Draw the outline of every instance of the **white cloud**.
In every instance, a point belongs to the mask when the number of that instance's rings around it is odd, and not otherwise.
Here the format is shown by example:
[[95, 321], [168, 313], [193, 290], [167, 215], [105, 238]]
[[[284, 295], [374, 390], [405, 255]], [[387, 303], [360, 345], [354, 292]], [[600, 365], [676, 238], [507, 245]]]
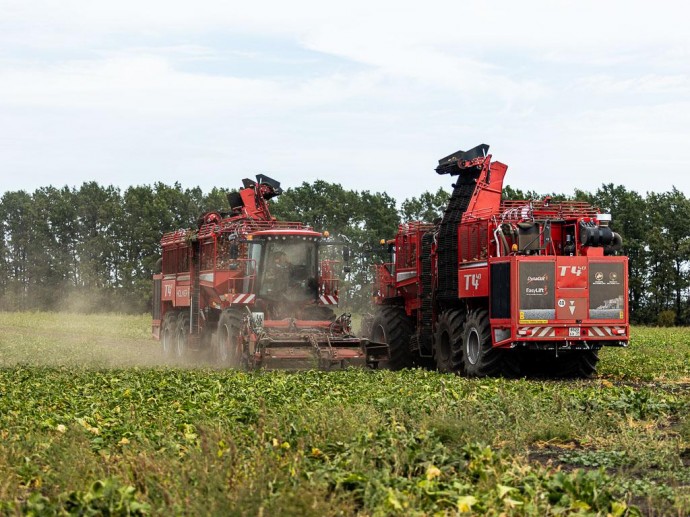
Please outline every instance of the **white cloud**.
[[[122, 185], [163, 180], [204, 186], [236, 184], [238, 176], [257, 170], [277, 175], [288, 185], [319, 177], [359, 189], [384, 190], [401, 199], [451, 182], [432, 173], [434, 162], [442, 155], [487, 141], [498, 158], [511, 166], [507, 181], [521, 188], [543, 190], [595, 189], [604, 180], [630, 184], [632, 188], [664, 190], [673, 184], [690, 189], [684, 174], [690, 164], [687, 119], [690, 39], [684, 26], [690, 8], [680, 2], [649, 3], [645, 1], [491, 2], [484, 1], [411, 3], [351, 1], [337, 6], [324, 2], [258, 2], [102, 1], [64, 0], [60, 2], [0, 0], [0, 161], [5, 189], [32, 188], [54, 181], [73, 184], [89, 179]], [[660, 155], [664, 154], [664, 175], [649, 176]]]
[[306, 79], [290, 78], [282, 81], [241, 77], [193, 74], [175, 70], [170, 61], [159, 56], [130, 56], [99, 60], [79, 60], [46, 67], [32, 66], [0, 69], [0, 106], [43, 106], [55, 108], [97, 108], [109, 110], [134, 110], [141, 113], [153, 112], [178, 116], [192, 113], [225, 110], [245, 110], [259, 106], [280, 107], [313, 106], [341, 100], [369, 90], [377, 81], [375, 73], [361, 73], [350, 76], [336, 75]]
[[690, 90], [690, 80], [687, 74], [665, 75], [650, 74], [622, 79], [608, 74], [602, 74], [585, 77], [579, 81], [578, 87], [595, 94], [602, 95], [616, 95], [625, 93], [642, 94], [678, 94], [683, 95]]

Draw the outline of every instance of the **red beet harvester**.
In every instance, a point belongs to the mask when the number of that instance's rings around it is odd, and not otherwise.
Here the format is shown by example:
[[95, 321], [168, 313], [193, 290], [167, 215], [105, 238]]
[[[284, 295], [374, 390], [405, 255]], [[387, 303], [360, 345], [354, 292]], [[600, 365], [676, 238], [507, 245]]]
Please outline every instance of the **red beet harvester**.
[[389, 241], [390, 259], [376, 266], [374, 300], [378, 307], [371, 328], [371, 340], [389, 344], [392, 368], [430, 363], [443, 371], [454, 371], [470, 376], [515, 375], [535, 371], [549, 375], [587, 377], [594, 374], [601, 346], [625, 346], [629, 338], [627, 289], [628, 273], [627, 257], [618, 255], [622, 245], [621, 237], [610, 228], [610, 217], [584, 202], [543, 200], [537, 201], [512, 201], [500, 199], [507, 166], [493, 160], [484, 143], [467, 152], [459, 151], [440, 160], [435, 172], [457, 177], [442, 219], [435, 224], [412, 222], [401, 224], [394, 240]]
[[328, 247], [337, 243], [302, 223], [278, 221], [270, 215], [268, 200], [282, 193], [279, 182], [260, 174], [256, 181], [245, 179], [241, 190], [228, 194], [230, 211], [205, 213], [200, 217], [197, 228], [180, 230], [165, 234], [162, 239], [162, 271], [154, 276], [153, 336], [162, 341], [163, 351], [171, 357], [181, 358], [198, 355], [209, 357], [219, 365], [249, 368], [338, 368], [353, 365], [375, 366], [389, 355], [386, 344], [373, 344], [352, 334], [349, 314], [335, 315], [332, 308], [338, 305], [338, 280], [334, 273], [336, 261], [323, 258]]

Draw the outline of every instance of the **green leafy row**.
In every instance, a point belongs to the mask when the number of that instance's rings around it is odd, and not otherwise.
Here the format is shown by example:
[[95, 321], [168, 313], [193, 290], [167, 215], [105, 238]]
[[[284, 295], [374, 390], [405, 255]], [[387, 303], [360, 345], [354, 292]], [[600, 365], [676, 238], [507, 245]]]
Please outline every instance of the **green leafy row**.
[[[690, 508], [684, 488], [688, 472], [683, 455], [690, 433], [679, 424], [688, 416], [688, 393], [673, 385], [634, 386], [607, 381], [559, 382], [493, 379], [473, 380], [426, 371], [258, 372], [134, 368], [115, 370], [19, 366], [0, 370], [0, 437], [5, 445], [0, 452], [0, 469], [10, 474], [0, 488], [0, 499], [8, 510], [25, 512], [42, 506], [48, 514], [86, 506], [111, 505], [111, 513], [159, 512], [222, 513], [229, 508], [284, 513], [369, 515], [454, 513], [534, 515], [584, 513], [622, 515], [650, 505], [676, 511]], [[586, 462], [587, 454], [611, 458], [627, 457], [627, 462]]]

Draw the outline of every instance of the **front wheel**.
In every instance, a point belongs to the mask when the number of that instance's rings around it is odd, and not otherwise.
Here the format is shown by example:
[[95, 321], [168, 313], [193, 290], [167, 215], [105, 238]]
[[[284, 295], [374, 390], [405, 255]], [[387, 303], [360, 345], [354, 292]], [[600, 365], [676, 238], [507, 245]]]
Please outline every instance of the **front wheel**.
[[439, 316], [434, 337], [433, 353], [437, 369], [442, 372], [462, 372], [463, 368], [463, 334], [465, 318], [464, 313], [458, 310], [450, 310], [444, 312]]
[[412, 357], [409, 347], [410, 340], [413, 330], [412, 325], [403, 308], [395, 306], [386, 306], [380, 308], [372, 323], [370, 341], [389, 344], [390, 358], [388, 362], [388, 367], [393, 370], [399, 370], [413, 365]]
[[161, 338], [163, 353], [166, 358], [171, 358], [175, 355], [177, 323], [177, 313], [169, 310], [165, 315], [162, 325]]
[[188, 354], [189, 347], [190, 327], [190, 315], [185, 313], [178, 316], [175, 337], [174, 355], [176, 359], [181, 360], [185, 358]]
[[238, 311], [231, 309], [227, 309], [221, 314], [218, 324], [218, 338], [217, 359], [221, 365], [228, 366], [235, 368], [241, 367], [243, 363], [242, 356], [243, 352], [241, 336], [242, 320], [242, 315]]
[[488, 312], [483, 309], [475, 309], [468, 313], [462, 337], [463, 361], [463, 367], [465, 375], [472, 377], [497, 376], [503, 373], [504, 351], [493, 348], [489, 323]]

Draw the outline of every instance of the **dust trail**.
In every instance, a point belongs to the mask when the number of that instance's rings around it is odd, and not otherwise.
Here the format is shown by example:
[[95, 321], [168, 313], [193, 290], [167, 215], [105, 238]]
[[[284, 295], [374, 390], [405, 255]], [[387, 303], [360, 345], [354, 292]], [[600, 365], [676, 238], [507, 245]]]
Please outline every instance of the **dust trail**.
[[151, 337], [151, 319], [149, 315], [95, 314], [18, 312], [14, 313], [0, 313], [0, 367], [10, 367], [18, 365], [53, 366], [80, 366], [94, 368], [154, 367], [173, 364], [177, 366], [211, 366], [210, 362], [198, 361], [193, 356], [186, 364], [172, 363], [163, 356], [161, 345]]

